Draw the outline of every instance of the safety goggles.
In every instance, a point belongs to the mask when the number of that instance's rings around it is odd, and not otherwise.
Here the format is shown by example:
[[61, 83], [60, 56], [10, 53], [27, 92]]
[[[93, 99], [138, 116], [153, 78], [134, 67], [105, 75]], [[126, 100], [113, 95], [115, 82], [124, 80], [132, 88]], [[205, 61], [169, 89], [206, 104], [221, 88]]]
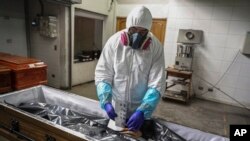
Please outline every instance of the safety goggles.
[[148, 30], [144, 28], [140, 27], [130, 27], [128, 33], [131, 35], [135, 33], [139, 33], [140, 35], [145, 36], [148, 32]]

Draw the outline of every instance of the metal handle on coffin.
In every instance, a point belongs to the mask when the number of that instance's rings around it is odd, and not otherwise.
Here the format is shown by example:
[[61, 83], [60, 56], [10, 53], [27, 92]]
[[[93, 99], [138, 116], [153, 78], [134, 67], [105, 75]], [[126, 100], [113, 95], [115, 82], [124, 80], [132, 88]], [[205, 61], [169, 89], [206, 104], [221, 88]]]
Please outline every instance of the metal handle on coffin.
[[46, 134], [45, 137], [46, 137], [46, 141], [56, 141], [56, 139], [52, 136]]
[[18, 121], [14, 119], [12, 119], [11, 122], [11, 128], [9, 130], [10, 132], [15, 134], [20, 138], [24, 139], [28, 141], [36, 141], [28, 137], [20, 132], [19, 133], [20, 130], [19, 125], [19, 121]]

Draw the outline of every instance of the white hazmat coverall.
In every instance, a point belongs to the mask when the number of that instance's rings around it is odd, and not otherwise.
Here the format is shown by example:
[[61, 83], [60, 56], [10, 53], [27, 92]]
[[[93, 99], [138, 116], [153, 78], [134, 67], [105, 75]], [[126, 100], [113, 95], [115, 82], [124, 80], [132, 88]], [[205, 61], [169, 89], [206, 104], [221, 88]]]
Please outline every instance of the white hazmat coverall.
[[126, 25], [126, 29], [118, 32], [111, 36], [105, 45], [103, 49], [96, 68], [95, 75], [95, 81], [97, 88], [97, 94], [100, 101], [101, 107], [104, 108], [105, 103], [113, 101], [112, 103], [115, 107], [114, 101], [119, 100], [125, 102], [127, 105], [127, 110], [126, 117], [129, 118], [134, 111], [139, 110], [143, 111], [145, 119], [149, 119], [157, 105], [161, 96], [164, 92], [165, 88], [165, 72], [164, 53], [163, 48], [161, 44], [157, 38], [150, 32], [146, 35], [151, 38], [151, 42], [146, 49], [134, 49], [128, 45], [124, 45], [121, 41], [121, 34], [128, 32], [129, 27], [142, 27], [150, 30], [152, 22], [152, 18], [151, 14], [148, 9], [142, 6], [133, 10], [127, 17]]

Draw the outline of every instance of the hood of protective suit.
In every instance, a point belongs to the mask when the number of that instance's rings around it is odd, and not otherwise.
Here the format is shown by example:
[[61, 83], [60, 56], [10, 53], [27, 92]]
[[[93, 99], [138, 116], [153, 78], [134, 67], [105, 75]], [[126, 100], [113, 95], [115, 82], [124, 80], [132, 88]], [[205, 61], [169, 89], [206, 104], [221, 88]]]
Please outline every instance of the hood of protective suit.
[[141, 27], [145, 28], [149, 30], [151, 29], [152, 21], [152, 17], [151, 13], [148, 8], [147, 8], [143, 6], [139, 6], [139, 7], [134, 8], [129, 14], [126, 21], [126, 27], [127, 29], [134, 26], [137, 27]]

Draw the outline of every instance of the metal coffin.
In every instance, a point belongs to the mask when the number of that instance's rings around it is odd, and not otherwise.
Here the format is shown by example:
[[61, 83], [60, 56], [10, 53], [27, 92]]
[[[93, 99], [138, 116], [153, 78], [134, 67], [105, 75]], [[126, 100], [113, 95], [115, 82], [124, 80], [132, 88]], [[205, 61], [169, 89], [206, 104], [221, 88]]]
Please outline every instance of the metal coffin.
[[15, 108], [22, 103], [39, 102], [60, 105], [69, 109], [73, 109], [79, 113], [87, 113], [101, 117], [105, 117], [105, 113], [97, 106], [99, 106], [98, 102], [93, 100], [76, 95], [59, 90], [48, 87], [46, 86], [40, 85], [34, 87], [13, 92], [4, 95], [0, 95], [0, 135], [1, 135], [12, 141], [17, 140], [23, 140], [21, 139], [32, 141], [32, 140], [39, 141], [44, 141], [48, 140], [53, 141], [79, 141], [92, 140], [91, 138], [79, 132], [74, 131], [70, 129], [59, 125], [52, 122], [41, 117], [19, 109]]
[[[98, 101], [93, 100], [70, 93], [60, 90], [41, 85], [33, 87], [0, 95], [0, 136], [3, 136], [11, 141], [18, 141], [22, 140], [31, 141], [85, 141], [89, 140], [94, 141], [139, 141], [139, 140], [124, 136], [110, 129], [107, 129], [107, 124], [104, 123], [108, 120], [105, 112], [100, 107]], [[86, 120], [81, 121], [77, 120], [77, 125], [84, 122], [84, 125], [90, 124], [92, 128], [82, 128], [80, 132], [71, 128], [57, 124], [52, 119], [52, 121], [31, 112], [27, 112], [19, 107], [24, 103], [39, 103], [37, 102], [55, 105], [59, 105], [72, 111], [63, 111], [73, 115], [73, 120], [78, 119], [71, 113], [73, 112], [80, 113], [90, 119], [89, 117], [95, 117], [85, 123]], [[204, 140], [204, 138], [211, 140], [225, 141], [224, 138], [200, 132], [200, 131], [192, 129], [171, 123], [168, 123], [164, 120], [154, 118], [155, 123], [153, 127], [149, 127], [145, 129], [155, 128], [154, 140], [164, 140], [185, 141], [185, 139], [179, 135], [184, 136], [190, 140]], [[102, 135], [97, 137], [94, 133], [101, 133]], [[57, 111], [58, 107], [54, 107], [53, 112]], [[39, 110], [39, 107], [35, 107], [34, 111]], [[166, 126], [172, 126], [172, 130]], [[151, 133], [146, 131], [147, 135]], [[104, 127], [99, 125], [104, 125]]]

